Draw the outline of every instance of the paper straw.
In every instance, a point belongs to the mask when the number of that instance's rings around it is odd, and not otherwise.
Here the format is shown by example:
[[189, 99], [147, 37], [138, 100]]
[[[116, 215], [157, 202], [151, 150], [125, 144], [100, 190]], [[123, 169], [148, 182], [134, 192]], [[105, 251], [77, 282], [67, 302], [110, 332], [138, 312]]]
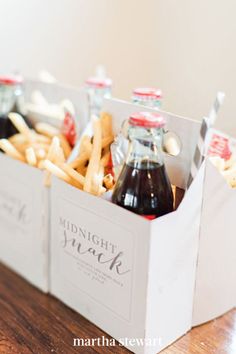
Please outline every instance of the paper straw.
[[223, 103], [225, 95], [223, 92], [218, 92], [216, 98], [208, 116], [203, 118], [200, 130], [199, 138], [197, 144], [194, 154], [189, 177], [187, 185], [187, 189], [189, 187], [196, 175], [203, 161], [204, 161], [207, 143], [207, 138], [209, 130], [212, 128], [216, 120], [219, 110]]

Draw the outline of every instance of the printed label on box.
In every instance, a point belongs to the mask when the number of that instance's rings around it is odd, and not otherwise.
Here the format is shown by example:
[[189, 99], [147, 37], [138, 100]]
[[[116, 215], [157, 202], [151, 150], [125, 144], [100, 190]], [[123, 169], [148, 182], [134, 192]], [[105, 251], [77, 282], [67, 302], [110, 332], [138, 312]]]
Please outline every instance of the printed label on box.
[[[129, 230], [106, 219], [65, 199], [58, 199], [59, 212], [58, 227], [60, 246], [60, 257], [59, 261], [61, 274], [87, 297], [89, 297], [100, 304], [121, 317], [129, 321], [130, 317], [131, 305], [132, 279], [134, 255], [134, 239], [133, 235]], [[115, 298], [112, 294], [116, 294]]]
[[231, 153], [229, 145], [229, 139], [221, 135], [217, 134], [213, 134], [212, 137], [209, 148], [208, 153], [209, 156], [219, 156], [224, 159], [226, 160], [230, 158], [231, 157]]
[[1, 175], [0, 196], [0, 210], [1, 230], [1, 234], [4, 239], [4, 244], [8, 244], [11, 248], [19, 252], [19, 251], [23, 253], [29, 241], [32, 237], [32, 225], [31, 221], [32, 215], [32, 196], [27, 186], [12, 178], [6, 175]]

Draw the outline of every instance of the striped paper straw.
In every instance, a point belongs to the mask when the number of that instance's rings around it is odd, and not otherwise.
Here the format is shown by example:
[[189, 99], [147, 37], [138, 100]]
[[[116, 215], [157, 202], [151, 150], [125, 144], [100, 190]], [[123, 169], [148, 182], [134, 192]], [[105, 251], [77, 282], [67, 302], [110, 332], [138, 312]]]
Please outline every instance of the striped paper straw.
[[196, 175], [203, 161], [204, 161], [207, 143], [207, 136], [210, 128], [212, 128], [215, 122], [220, 108], [223, 103], [225, 95], [223, 92], [218, 92], [214, 103], [212, 107], [208, 116], [203, 118], [200, 130], [200, 134], [199, 137], [195, 151], [191, 167], [191, 169], [187, 185], [187, 189], [188, 188]]

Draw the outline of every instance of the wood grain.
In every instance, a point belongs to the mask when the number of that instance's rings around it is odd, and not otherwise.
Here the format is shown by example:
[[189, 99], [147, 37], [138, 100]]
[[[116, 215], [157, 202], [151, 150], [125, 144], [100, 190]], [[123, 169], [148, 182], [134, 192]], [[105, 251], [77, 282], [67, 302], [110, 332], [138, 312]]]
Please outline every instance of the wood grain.
[[[104, 336], [110, 338], [102, 331], [84, 318], [67, 307], [51, 296], [43, 294], [30, 285], [18, 276], [0, 264], [0, 354], [25, 354], [32, 353], [37, 354], [56, 353], [60, 354], [83, 353], [87, 354], [94, 353], [110, 353], [120, 354], [131, 353], [126, 349], [118, 346], [114, 347], [89, 347], [83, 348], [77, 347], [73, 347], [73, 338], [95, 338]], [[194, 329], [171, 346], [163, 351], [162, 354], [235, 354], [236, 352], [236, 309], [222, 317], [209, 323]]]

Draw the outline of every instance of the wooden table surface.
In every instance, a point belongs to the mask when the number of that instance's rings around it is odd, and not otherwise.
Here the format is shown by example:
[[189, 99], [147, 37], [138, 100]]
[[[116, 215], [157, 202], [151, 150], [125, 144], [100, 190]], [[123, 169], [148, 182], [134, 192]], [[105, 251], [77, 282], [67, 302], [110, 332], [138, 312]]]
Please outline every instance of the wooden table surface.
[[[43, 294], [5, 267], [0, 264], [0, 354], [19, 354], [32, 353], [36, 354], [53, 353], [63, 353], [67, 354], [80, 353], [111, 353], [113, 354], [130, 353], [127, 349], [118, 346], [114, 347], [73, 347], [73, 338], [96, 338], [104, 336], [110, 338], [103, 332], [84, 318], [67, 307], [51, 296]], [[213, 353], [222, 354], [236, 354], [236, 310], [233, 310], [224, 316], [207, 324], [198, 327], [194, 329], [171, 346], [163, 351], [162, 354], [187, 354], [204, 353], [209, 354]]]

